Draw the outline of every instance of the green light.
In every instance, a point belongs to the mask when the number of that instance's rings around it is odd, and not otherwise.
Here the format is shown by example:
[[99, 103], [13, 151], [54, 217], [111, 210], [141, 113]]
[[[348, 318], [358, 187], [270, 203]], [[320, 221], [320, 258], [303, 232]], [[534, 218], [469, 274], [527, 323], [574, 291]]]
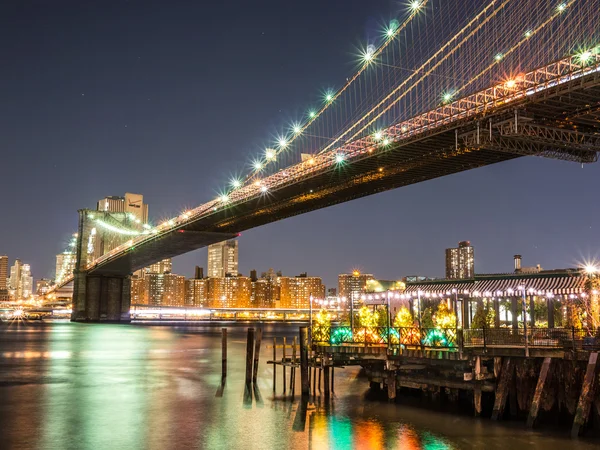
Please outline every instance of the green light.
[[332, 101], [334, 97], [334, 93], [330, 90], [329, 90], [325, 93], [325, 97], [324, 97], [326, 102], [330, 102]]
[[263, 166], [262, 162], [257, 160], [258, 161], [253, 162], [253, 166], [255, 170], [261, 170]]
[[577, 60], [582, 64], [586, 64], [587, 63], [591, 60], [593, 55], [591, 51], [585, 51], [576, 55]]
[[494, 58], [496, 62], [500, 62], [504, 57], [505, 56], [501, 53], [497, 53], [499, 54], [496, 54]]
[[278, 140], [278, 144], [280, 148], [286, 148], [288, 146], [288, 142], [286, 138], [284, 137], [280, 137]]
[[559, 6], [558, 4], [557, 11], [560, 13], [564, 12], [566, 10], [567, 6], [567, 4], [565, 3], [561, 3]]
[[421, 1], [417, 0], [415, 0], [410, 3], [410, 8], [413, 10], [417, 10], [422, 6]]
[[337, 163], [342, 163], [344, 160], [344, 155], [340, 154], [337, 154], [335, 157], [336, 164]]
[[219, 199], [222, 203], [227, 203], [229, 201], [229, 197], [225, 194], [224, 194], [220, 196]]
[[315, 112], [311, 110], [310, 112], [309, 110], [309, 116], [310, 118], [314, 118], [316, 115], [316, 113]]
[[380, 141], [383, 137], [383, 132], [379, 130], [380, 131], [375, 132], [373, 136], [373, 137], [376, 141]]
[[386, 146], [390, 144], [390, 140], [388, 138], [384, 138], [386, 139], [383, 139], [382, 143], [385, 147]]
[[234, 188], [238, 188], [242, 185], [241, 181], [237, 179], [233, 179], [231, 182], [231, 184]]
[[443, 100], [445, 103], [449, 103], [452, 100], [453, 96], [452, 94], [448, 92], [443, 95]]
[[532, 36], [533, 32], [531, 30], [527, 30], [524, 35], [526, 38], [530, 38]]
[[301, 124], [293, 124], [292, 129], [293, 133], [296, 134], [296, 135], [301, 133], [302, 129], [303, 128], [299, 125]]

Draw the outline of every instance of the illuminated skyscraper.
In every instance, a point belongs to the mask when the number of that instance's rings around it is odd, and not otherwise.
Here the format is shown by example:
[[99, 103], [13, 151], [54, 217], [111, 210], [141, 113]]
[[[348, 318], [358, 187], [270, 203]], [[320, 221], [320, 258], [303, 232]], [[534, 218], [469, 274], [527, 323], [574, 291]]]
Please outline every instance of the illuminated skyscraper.
[[469, 241], [460, 241], [457, 248], [450, 248], [446, 249], [446, 279], [466, 279], [474, 277], [474, 250]]
[[375, 277], [371, 274], [364, 274], [357, 270], [355, 270], [350, 274], [342, 274], [338, 275], [338, 289], [337, 293], [340, 298], [346, 298], [348, 302], [352, 300], [355, 302], [359, 301], [361, 297], [367, 290], [367, 283]]
[[48, 291], [52, 285], [52, 280], [44, 278], [42, 278], [36, 282], [36, 294], [39, 295], [45, 295]]
[[30, 264], [23, 264], [18, 258], [11, 268], [11, 273], [9, 283], [9, 292], [12, 298], [17, 300], [26, 299], [32, 295], [33, 285], [33, 279], [31, 275]]
[[60, 284], [63, 279], [72, 275], [75, 269], [76, 257], [75, 253], [66, 252], [56, 255], [55, 280], [56, 284]]
[[238, 240], [228, 240], [214, 244], [213, 244], [208, 247], [208, 277], [213, 278], [220, 278], [229, 275], [234, 276], [238, 275]]
[[8, 289], [8, 256], [0, 256], [0, 301], [5, 301], [9, 300]]
[[293, 277], [279, 277], [280, 291], [280, 308], [300, 308], [305, 309], [309, 308], [311, 294], [315, 298], [323, 299], [325, 296], [325, 288], [320, 277], [308, 277], [306, 273]]
[[8, 256], [0, 256], [0, 291], [6, 291], [8, 286]]
[[148, 304], [148, 298], [147, 283], [145, 279], [135, 275], [131, 279], [131, 305], [142, 304]]
[[172, 272], [172, 262], [171, 258], [167, 258], [160, 261], [145, 268], [144, 271], [146, 273], [152, 273], [163, 274]]

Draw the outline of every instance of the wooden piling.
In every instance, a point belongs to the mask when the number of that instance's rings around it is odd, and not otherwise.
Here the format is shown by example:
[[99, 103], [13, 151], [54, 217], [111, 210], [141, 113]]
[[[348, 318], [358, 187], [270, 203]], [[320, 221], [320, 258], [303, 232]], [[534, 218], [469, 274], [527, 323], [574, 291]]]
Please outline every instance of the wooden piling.
[[537, 418], [539, 410], [544, 388], [549, 371], [551, 363], [551, 358], [545, 357], [541, 367], [540, 374], [536, 386], [527, 421], [527, 427], [532, 428], [535, 426], [535, 422]]
[[597, 364], [598, 356], [598, 352], [591, 352], [590, 355], [584, 379], [572, 428], [571, 435], [572, 438], [576, 438], [580, 435], [582, 428], [587, 422], [589, 416], [591, 404], [593, 400], [597, 383], [595, 383]]
[[285, 364], [286, 360], [286, 337], [283, 337], [282, 362], [283, 383], [283, 393], [286, 394], [286, 368]]
[[318, 391], [321, 392], [321, 377], [322, 369], [320, 366], [318, 369], [318, 381], [317, 383], [318, 387]]
[[388, 399], [389, 401], [393, 401], [396, 397], [396, 376], [395, 371], [391, 370], [387, 372], [387, 381], [388, 395]]
[[296, 351], [297, 339], [295, 335], [293, 338], [292, 355], [292, 356], [291, 360], [292, 364], [290, 372], [290, 388], [292, 396], [296, 395], [295, 394], [295, 390], [296, 378], [295, 380], [296, 372]]
[[331, 392], [334, 393], [334, 366], [331, 366]]
[[252, 380], [253, 362], [254, 337], [255, 332], [254, 328], [248, 328], [247, 333], [247, 338], [246, 361], [246, 375], [245, 379], [246, 385], [249, 389]]
[[256, 337], [254, 351], [254, 358], [253, 375], [252, 380], [254, 384], [256, 384], [259, 364], [260, 349], [261, 345], [262, 337], [262, 328], [258, 328], [256, 333]]
[[309, 378], [308, 355], [308, 327], [300, 327], [299, 333], [300, 335], [300, 364], [301, 386], [301, 394], [303, 398], [310, 396], [310, 382]]
[[503, 361], [499, 379], [495, 395], [495, 401], [491, 418], [495, 420], [501, 419], [505, 406], [513, 376], [514, 369], [512, 359], [508, 357]]
[[276, 362], [276, 353], [277, 341], [275, 336], [273, 339], [273, 392], [276, 392]]
[[313, 367], [312, 384], [312, 392], [315, 397], [316, 395], [316, 388], [317, 374], [317, 370], [316, 366]]
[[330, 367], [327, 365], [323, 367], [324, 373], [324, 389], [325, 397], [326, 399], [330, 397]]
[[227, 337], [228, 339], [227, 332], [227, 328], [222, 328], [222, 380], [225, 380], [227, 373]]
[[475, 416], [478, 417], [481, 415], [482, 407], [482, 392], [481, 387], [480, 385], [476, 385], [473, 392], [474, 394], [474, 408]]

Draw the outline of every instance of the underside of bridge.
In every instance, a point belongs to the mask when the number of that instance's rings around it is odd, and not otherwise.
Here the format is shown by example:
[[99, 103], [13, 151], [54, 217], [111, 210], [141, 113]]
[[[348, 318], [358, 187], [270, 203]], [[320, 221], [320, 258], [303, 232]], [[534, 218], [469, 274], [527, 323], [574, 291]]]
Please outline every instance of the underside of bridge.
[[394, 146], [382, 153], [374, 153], [340, 166], [334, 171], [325, 172], [290, 185], [262, 197], [218, 211], [199, 221], [188, 225], [185, 229], [238, 232], [282, 219], [366, 196], [444, 176], [525, 156], [537, 156], [581, 163], [595, 162], [600, 148], [600, 76], [598, 72], [510, 104], [510, 107], [500, 107], [477, 117], [440, 128]]
[[[600, 148], [599, 124], [600, 120], [600, 73], [595, 72], [532, 94], [504, 106], [500, 105], [463, 120], [457, 120], [395, 143], [383, 151], [373, 151], [334, 167], [319, 171], [262, 195], [222, 208], [187, 223], [91, 268], [80, 268], [75, 277], [74, 306], [73, 320], [125, 320], [129, 309], [129, 295], [126, 291], [127, 277], [134, 271], [165, 258], [179, 255], [236, 236], [239, 232], [289, 217], [392, 189], [524, 156], [537, 156], [581, 163], [595, 162]], [[80, 219], [80, 238], [78, 254], [85, 239], [85, 219]]]

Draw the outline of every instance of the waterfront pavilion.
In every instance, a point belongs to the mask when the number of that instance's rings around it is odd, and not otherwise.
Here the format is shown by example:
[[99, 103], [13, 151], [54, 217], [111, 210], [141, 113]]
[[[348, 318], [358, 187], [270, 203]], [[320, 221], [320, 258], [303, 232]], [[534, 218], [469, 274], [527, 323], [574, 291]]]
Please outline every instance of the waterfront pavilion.
[[[527, 326], [540, 328], [571, 327], [598, 327], [598, 298], [599, 278], [597, 272], [581, 269], [564, 269], [530, 273], [488, 274], [476, 275], [471, 279], [407, 282], [405, 291], [398, 295], [400, 299], [406, 301], [415, 316], [427, 308], [433, 308], [443, 300], [453, 308], [460, 328], [479, 328], [483, 318], [486, 327], [510, 327], [517, 329], [527, 321]], [[478, 319], [473, 323], [479, 308], [480, 312]]]

